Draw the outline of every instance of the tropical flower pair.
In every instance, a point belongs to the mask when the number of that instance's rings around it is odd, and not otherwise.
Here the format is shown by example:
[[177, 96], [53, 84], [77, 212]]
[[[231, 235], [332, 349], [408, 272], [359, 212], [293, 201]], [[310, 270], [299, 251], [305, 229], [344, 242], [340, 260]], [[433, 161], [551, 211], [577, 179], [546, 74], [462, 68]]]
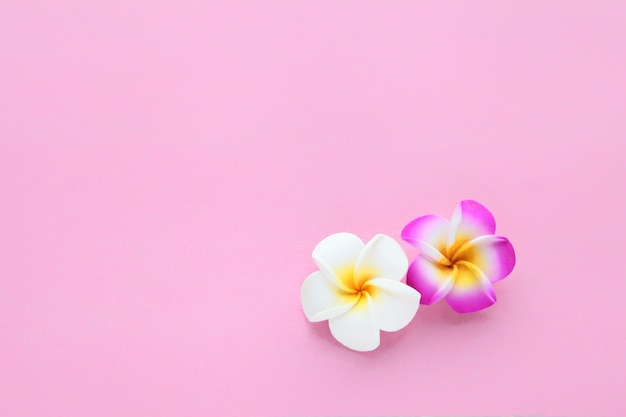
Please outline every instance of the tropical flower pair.
[[[515, 264], [515, 253], [508, 239], [495, 235], [495, 218], [481, 203], [469, 200], [459, 202], [450, 221], [435, 215], [421, 216], [410, 222], [402, 231], [402, 238], [421, 251], [410, 266], [403, 250], [393, 238], [380, 234], [365, 244], [355, 235], [348, 233], [338, 233], [327, 237], [315, 247], [312, 257], [319, 270], [308, 276], [301, 287], [301, 302], [306, 317], [313, 322], [328, 320], [331, 333], [340, 343], [355, 351], [371, 351], [380, 345], [380, 331], [397, 331], [408, 325], [415, 315], [420, 304], [430, 305], [444, 298], [453, 309], [460, 313], [471, 313], [491, 306], [497, 300], [492, 284], [508, 276]], [[406, 276], [406, 283], [400, 282]]]

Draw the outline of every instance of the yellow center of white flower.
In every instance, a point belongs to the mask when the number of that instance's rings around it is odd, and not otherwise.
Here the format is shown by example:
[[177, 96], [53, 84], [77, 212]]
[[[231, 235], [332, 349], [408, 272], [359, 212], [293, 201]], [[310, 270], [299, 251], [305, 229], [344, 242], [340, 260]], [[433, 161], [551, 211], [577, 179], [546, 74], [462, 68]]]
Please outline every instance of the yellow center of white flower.
[[335, 273], [344, 291], [350, 294], [355, 294], [359, 296], [364, 296], [367, 292], [371, 297], [375, 290], [375, 286], [369, 285], [369, 281], [376, 276], [374, 268], [361, 268], [357, 273], [352, 263], [338, 269]]

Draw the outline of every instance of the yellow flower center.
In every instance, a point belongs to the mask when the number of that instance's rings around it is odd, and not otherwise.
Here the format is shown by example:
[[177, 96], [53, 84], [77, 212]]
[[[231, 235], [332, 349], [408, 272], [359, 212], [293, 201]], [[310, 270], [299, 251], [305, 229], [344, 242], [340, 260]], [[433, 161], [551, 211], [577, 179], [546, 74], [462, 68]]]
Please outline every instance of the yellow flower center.
[[440, 263], [445, 266], [452, 267], [458, 263], [468, 263], [468, 256], [470, 255], [473, 248], [469, 240], [465, 240], [461, 241], [457, 240], [453, 245], [448, 248], [446, 247], [439, 251], [444, 255], [444, 259]]
[[373, 268], [360, 268], [357, 274], [353, 264], [350, 264], [338, 269], [335, 273], [344, 291], [351, 294], [357, 294], [359, 297], [366, 294], [373, 295], [374, 287], [368, 284], [369, 280], [375, 277], [376, 274]]

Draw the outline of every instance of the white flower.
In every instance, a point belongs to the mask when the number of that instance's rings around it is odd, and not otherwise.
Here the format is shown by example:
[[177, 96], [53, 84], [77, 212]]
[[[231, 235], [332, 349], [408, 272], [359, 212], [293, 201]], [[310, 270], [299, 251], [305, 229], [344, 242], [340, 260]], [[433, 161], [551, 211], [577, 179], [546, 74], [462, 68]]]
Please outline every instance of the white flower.
[[301, 301], [305, 315], [312, 322], [328, 320], [331, 333], [339, 342], [351, 349], [359, 351], [372, 351], [380, 345], [380, 330], [395, 331], [402, 329], [412, 320], [418, 310], [421, 294], [401, 281], [408, 269], [408, 260], [400, 245], [389, 236], [378, 234], [365, 245], [358, 236], [348, 233], [339, 233], [328, 236], [315, 247], [312, 256], [314, 261], [320, 270], [308, 275], [301, 288]]

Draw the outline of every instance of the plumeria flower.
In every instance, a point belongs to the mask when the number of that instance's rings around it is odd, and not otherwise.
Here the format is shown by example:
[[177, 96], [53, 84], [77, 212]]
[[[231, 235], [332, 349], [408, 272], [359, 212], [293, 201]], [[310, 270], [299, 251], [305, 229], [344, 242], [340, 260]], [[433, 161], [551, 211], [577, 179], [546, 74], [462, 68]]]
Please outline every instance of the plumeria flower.
[[488, 307], [496, 302], [496, 297], [492, 284], [506, 277], [512, 270], [515, 264], [515, 252], [510, 242], [505, 237], [495, 236], [495, 219], [489, 210], [476, 201], [464, 200], [459, 203], [450, 221], [435, 215], [422, 216], [410, 222], [402, 231], [402, 238], [413, 245], [421, 251], [409, 268], [407, 275], [407, 284], [418, 290], [422, 294], [421, 303], [430, 305], [445, 297], [449, 305], [458, 313], [471, 313]]
[[306, 317], [312, 322], [328, 320], [331, 333], [339, 342], [351, 349], [358, 351], [372, 351], [380, 345], [380, 330], [395, 331], [402, 329], [412, 320], [418, 310], [420, 299], [420, 293], [402, 282], [408, 267], [408, 259], [399, 244], [389, 236], [378, 234], [365, 245], [358, 236], [348, 233], [338, 233], [329, 236], [320, 242], [314, 249], [312, 256], [319, 270], [308, 276], [303, 283], [301, 290], [301, 302]]

